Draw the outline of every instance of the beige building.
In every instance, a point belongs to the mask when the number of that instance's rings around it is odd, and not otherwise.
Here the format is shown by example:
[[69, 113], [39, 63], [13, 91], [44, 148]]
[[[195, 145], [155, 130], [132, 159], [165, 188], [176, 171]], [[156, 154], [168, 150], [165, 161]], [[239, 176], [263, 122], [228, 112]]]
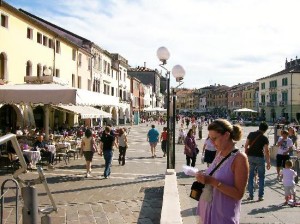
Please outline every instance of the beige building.
[[300, 59], [296, 59], [289, 62], [287, 60], [285, 64], [285, 69], [277, 73], [275, 73], [269, 76], [258, 79], [259, 85], [259, 104], [260, 114], [268, 121], [274, 122], [278, 119], [284, 119], [287, 121], [292, 121], [297, 120], [299, 123], [300, 117]]

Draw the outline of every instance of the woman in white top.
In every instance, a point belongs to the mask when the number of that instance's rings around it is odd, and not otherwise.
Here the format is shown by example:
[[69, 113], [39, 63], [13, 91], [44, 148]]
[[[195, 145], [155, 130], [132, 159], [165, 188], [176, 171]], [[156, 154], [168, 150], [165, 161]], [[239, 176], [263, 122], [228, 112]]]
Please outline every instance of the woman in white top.
[[285, 162], [290, 159], [289, 152], [293, 150], [293, 142], [289, 137], [288, 139], [288, 134], [289, 134], [287, 130], [282, 130], [281, 132], [281, 136], [278, 140], [277, 144], [275, 144], [279, 147], [277, 152], [276, 159], [277, 177], [278, 180], [281, 181], [280, 175], [280, 171], [281, 167], [285, 168]]
[[217, 151], [214, 145], [209, 136], [208, 136], [204, 143], [203, 147], [203, 151], [202, 154], [204, 154], [204, 162], [208, 163], [207, 164], [207, 167], [209, 167], [209, 166], [213, 161], [216, 155], [216, 151]]
[[92, 143], [93, 145], [95, 140], [93, 139], [92, 132], [90, 129], [88, 129], [85, 131], [85, 135], [82, 139], [81, 146], [81, 151], [83, 154], [85, 158], [86, 162], [86, 168], [87, 174], [86, 172], [86, 177], [91, 177], [91, 168], [94, 151], [93, 153], [92, 148]]
[[119, 158], [118, 160], [120, 165], [122, 161], [122, 166], [125, 165], [125, 160], [126, 150], [128, 146], [127, 140], [127, 136], [126, 133], [123, 128], [120, 128], [119, 131], [118, 135], [116, 139], [116, 142], [118, 146], [119, 150]]

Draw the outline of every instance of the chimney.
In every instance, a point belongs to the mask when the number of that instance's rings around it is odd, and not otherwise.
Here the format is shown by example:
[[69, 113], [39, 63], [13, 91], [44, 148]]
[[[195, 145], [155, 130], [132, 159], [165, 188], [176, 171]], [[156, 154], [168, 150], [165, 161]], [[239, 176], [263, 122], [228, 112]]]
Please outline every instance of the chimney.
[[146, 62], [144, 62], [144, 66], [146, 69]]

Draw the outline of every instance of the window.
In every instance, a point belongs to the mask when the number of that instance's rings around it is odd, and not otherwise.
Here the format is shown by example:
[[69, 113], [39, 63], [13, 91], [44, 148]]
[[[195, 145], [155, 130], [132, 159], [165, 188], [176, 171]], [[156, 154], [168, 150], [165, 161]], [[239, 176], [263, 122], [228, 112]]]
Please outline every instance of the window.
[[282, 92], [282, 100], [283, 102], [287, 102], [288, 100], [288, 93], [286, 92]]
[[265, 95], [262, 95], [261, 98], [261, 102], [264, 103], [266, 102], [265, 97]]
[[287, 86], [288, 84], [288, 79], [287, 78], [283, 78], [282, 81], [282, 86]]
[[48, 47], [50, 48], [54, 48], [53, 40], [51, 39], [49, 39], [48, 42]]
[[270, 94], [270, 102], [277, 102], [277, 95], [275, 92], [274, 94]]
[[103, 71], [106, 75], [106, 73], [107, 69], [106, 71], [107, 67], [107, 63], [104, 59], [104, 71]]
[[55, 69], [55, 76], [59, 78], [60, 76], [60, 69]]
[[261, 89], [265, 89], [265, 83], [261, 83]]
[[43, 36], [43, 45], [46, 46], [47, 46], [48, 42], [48, 37], [47, 36]]
[[26, 76], [32, 76], [32, 65], [31, 61], [27, 61], [26, 66]]
[[3, 14], [1, 14], [1, 26], [7, 28], [8, 28], [8, 16], [7, 16]]
[[98, 58], [98, 68], [100, 71], [102, 66], [101, 65], [102, 61], [100, 55]]
[[41, 44], [42, 44], [42, 34], [38, 32], [37, 33], [37, 42]]
[[108, 63], [107, 66], [108, 66], [107, 69], [108, 75], [110, 75], [110, 66], [111, 68], [110, 63]]
[[114, 96], [114, 87], [111, 87], [111, 95]]
[[33, 39], [33, 29], [29, 28], [27, 28], [27, 38], [29, 39]]
[[72, 49], [72, 60], [75, 61], [76, 61], [76, 50], [74, 49]]
[[106, 94], [106, 89], [107, 85], [105, 83], [104, 85], [104, 94]]
[[72, 74], [72, 87], [75, 87], [75, 74]]
[[87, 56], [88, 70], [91, 70], [91, 58]]
[[42, 76], [42, 68], [41, 64], [38, 64], [37, 67], [37, 75], [38, 77]]
[[78, 58], [78, 66], [81, 67], [82, 63], [82, 55], [83, 54], [79, 53]]
[[78, 76], [78, 87], [76, 88], [81, 88], [81, 78], [82, 77]]
[[61, 52], [60, 45], [60, 41], [57, 41], [56, 39], [56, 53], [60, 54]]
[[269, 82], [269, 87], [272, 88], [276, 88], [277, 86], [277, 80], [274, 80]]

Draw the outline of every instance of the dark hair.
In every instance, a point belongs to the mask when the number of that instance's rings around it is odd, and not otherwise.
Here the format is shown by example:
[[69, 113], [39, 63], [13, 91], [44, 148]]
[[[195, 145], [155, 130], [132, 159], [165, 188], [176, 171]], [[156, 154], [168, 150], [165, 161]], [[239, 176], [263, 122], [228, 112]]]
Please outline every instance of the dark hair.
[[110, 126], [106, 126], [105, 128], [105, 132], [111, 132], [111, 127]]
[[231, 133], [230, 134], [230, 138], [235, 141], [239, 141], [241, 139], [242, 135], [242, 130], [240, 126], [238, 125], [233, 125], [228, 121], [224, 119], [216, 119], [216, 120], [209, 124], [208, 128], [209, 132], [210, 130], [215, 131], [223, 135], [227, 132]]
[[85, 134], [86, 137], [89, 138], [92, 136], [92, 131], [90, 129], [86, 129]]
[[285, 162], [285, 166], [291, 168], [293, 166], [293, 162], [290, 160], [286, 160]]
[[167, 127], [163, 127], [163, 131], [167, 131]]
[[261, 122], [259, 126], [259, 130], [265, 132], [268, 128], [268, 124], [265, 122]]
[[188, 134], [187, 132], [187, 136], [191, 137], [193, 132], [193, 129], [189, 129]]
[[124, 129], [122, 128], [120, 128], [118, 132], [120, 136], [123, 134], [124, 134]]
[[151, 125], [152, 128], [155, 128], [155, 125]]

